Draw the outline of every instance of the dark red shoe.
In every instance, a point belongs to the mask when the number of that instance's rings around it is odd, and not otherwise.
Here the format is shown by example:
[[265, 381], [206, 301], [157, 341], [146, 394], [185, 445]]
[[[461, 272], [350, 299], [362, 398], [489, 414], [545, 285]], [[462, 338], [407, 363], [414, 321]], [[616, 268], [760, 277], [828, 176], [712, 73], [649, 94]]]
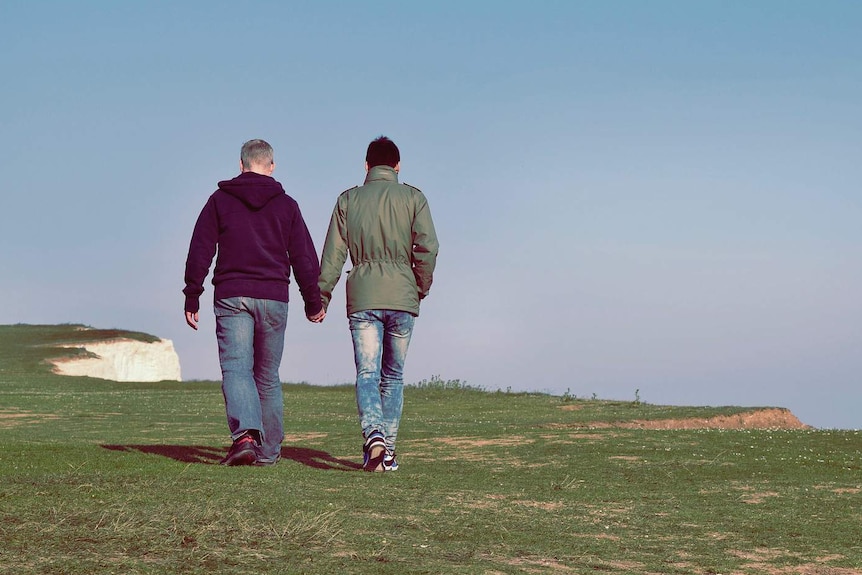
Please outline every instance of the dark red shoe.
[[229, 466], [254, 465], [258, 457], [258, 446], [256, 440], [248, 433], [234, 441], [225, 458], [219, 464]]

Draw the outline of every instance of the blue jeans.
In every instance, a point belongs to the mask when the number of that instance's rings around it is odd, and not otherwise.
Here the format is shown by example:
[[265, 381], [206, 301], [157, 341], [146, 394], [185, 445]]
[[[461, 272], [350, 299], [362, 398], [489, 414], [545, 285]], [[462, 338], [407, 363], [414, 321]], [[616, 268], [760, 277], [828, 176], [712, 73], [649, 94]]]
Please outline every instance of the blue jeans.
[[415, 317], [408, 312], [389, 310], [368, 310], [349, 314], [348, 318], [353, 341], [356, 370], [356, 400], [363, 436], [367, 438], [375, 430], [384, 435], [387, 449], [392, 454], [395, 450], [395, 444], [403, 406], [403, 369], [414, 324]]
[[288, 307], [286, 302], [245, 297], [233, 297], [215, 301], [216, 331], [222, 375], [222, 384], [227, 420], [232, 439], [236, 439], [247, 431], [258, 431], [261, 441], [261, 458], [274, 458], [279, 455], [283, 438], [283, 392], [279, 374], [279, 368], [283, 353]]

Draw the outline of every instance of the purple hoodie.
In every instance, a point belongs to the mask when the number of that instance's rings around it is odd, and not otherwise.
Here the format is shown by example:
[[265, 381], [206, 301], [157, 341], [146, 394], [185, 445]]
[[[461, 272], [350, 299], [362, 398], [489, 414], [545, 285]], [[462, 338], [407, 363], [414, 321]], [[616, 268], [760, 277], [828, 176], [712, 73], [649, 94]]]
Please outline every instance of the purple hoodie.
[[296, 201], [286, 194], [281, 184], [271, 177], [251, 172], [245, 172], [230, 180], [219, 182], [217, 191], [211, 195], [198, 217], [191, 240], [185, 270], [185, 312], [199, 312], [199, 298], [204, 290], [203, 285], [214, 256], [218, 253], [212, 281], [215, 300], [241, 296], [288, 302], [291, 267], [305, 304], [306, 315], [314, 315], [322, 309], [318, 285], [319, 263], [313, 242]]

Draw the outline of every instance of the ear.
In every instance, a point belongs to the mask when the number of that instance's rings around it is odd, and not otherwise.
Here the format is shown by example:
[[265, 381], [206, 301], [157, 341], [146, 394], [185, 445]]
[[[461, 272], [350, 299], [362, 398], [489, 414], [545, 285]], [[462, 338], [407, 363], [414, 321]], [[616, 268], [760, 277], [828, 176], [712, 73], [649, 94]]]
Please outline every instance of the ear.
[[365, 165], [365, 171], [368, 172], [369, 172], [370, 168], [369, 164], [366, 160]]
[[241, 173], [246, 171], [246, 169], [241, 159], [239, 162], [239, 165]]
[[400, 171], [400, 161], [395, 165], [394, 170], [397, 173], [401, 172]]
[[274, 161], [272, 161], [269, 170], [269, 175], [271, 175], [275, 169], [276, 167], [276, 165]]

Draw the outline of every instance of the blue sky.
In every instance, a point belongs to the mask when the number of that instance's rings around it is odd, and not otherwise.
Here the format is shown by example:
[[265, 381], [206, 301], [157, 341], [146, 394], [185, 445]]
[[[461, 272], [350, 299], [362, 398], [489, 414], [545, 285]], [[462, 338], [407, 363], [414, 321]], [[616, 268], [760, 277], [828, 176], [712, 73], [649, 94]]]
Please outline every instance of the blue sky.
[[[189, 330], [182, 317], [183, 268], [192, 225], [217, 181], [235, 176], [241, 142], [260, 136], [275, 146], [278, 179], [299, 203], [319, 248], [338, 192], [362, 182], [365, 145], [380, 133], [392, 137], [402, 150], [402, 180], [422, 188], [429, 200], [442, 244], [436, 280], [417, 324], [405, 375], [409, 382], [438, 376], [492, 389], [533, 390], [672, 404], [782, 406], [816, 427], [862, 428], [862, 112], [862, 4], [855, 2], [738, 1], [336, 2], [5, 2], [0, 3], [0, 134], [0, 162], [5, 176], [0, 224], [0, 323], [80, 323], [145, 331], [174, 340], [186, 379], [220, 378], [207, 289], [200, 333]], [[324, 325], [311, 325], [293, 305], [282, 377], [326, 385], [353, 381], [352, 356], [341, 283]]]

